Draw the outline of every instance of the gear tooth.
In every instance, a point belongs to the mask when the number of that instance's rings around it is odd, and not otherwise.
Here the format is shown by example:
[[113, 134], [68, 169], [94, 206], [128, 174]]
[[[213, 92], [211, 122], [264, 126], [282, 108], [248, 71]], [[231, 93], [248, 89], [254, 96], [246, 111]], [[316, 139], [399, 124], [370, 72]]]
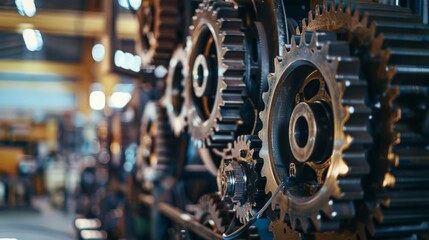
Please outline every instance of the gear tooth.
[[[351, 15], [351, 10], [352, 12], [351, 7], [351, 3], [349, 2], [348, 1], [345, 12], [347, 15]], [[358, 16], [357, 14], [356, 16]]]
[[317, 214], [311, 217], [311, 221], [313, 226], [314, 226], [315, 229], [321, 229], [321, 217], [320, 213]]
[[[337, 8], [337, 11], [341, 11], [342, 13], [343, 9], [343, 0], [340, 0]], [[332, 2], [331, 4], [333, 4]]]
[[[291, 47], [290, 51], [293, 51], [297, 46], [296, 41], [294, 37], [292, 37], [291, 40]], [[285, 46], [284, 51], [288, 52], [287, 51], [286, 47]], [[285, 54], [282, 55], [285, 56]]]
[[313, 20], [313, 15], [311, 11], [309, 11], [308, 16], [308, 23], [311, 23]]
[[[335, 7], [335, 3], [333, 3], [331, 2], [330, 6], [330, 10], [331, 12], [335, 12], [336, 11]], [[341, 1], [340, 0], [340, 2], [341, 2]]]
[[327, 1], [325, 0], [323, 0], [322, 7], [322, 14], [324, 14], [328, 12], [328, 10]]
[[[368, 25], [368, 19], [369, 21], [368, 17], [369, 18], [368, 12], [365, 12], [360, 22], [361, 22], [361, 23], [363, 27], [367, 27]], [[357, 14], [358, 17], [360, 13], [359, 13], [360, 11], [358, 9]], [[356, 14], [356, 11], [355, 12]]]
[[317, 37], [316, 32], [313, 32], [311, 36], [311, 38], [309, 46], [311, 48], [315, 50], [313, 51], [317, 51], [317, 44], [316, 46], [317, 41]]
[[290, 217], [290, 223], [291, 227], [293, 230], [297, 230], [299, 224], [296, 222], [299, 221], [298, 219]]
[[298, 46], [300, 47], [304, 47], [305, 46], [307, 41], [306, 40], [306, 36], [307, 36], [306, 32], [305, 32], [301, 34], [300, 37], [300, 41]]
[[370, 24], [369, 33], [369, 38], [371, 39], [375, 38], [377, 26], [375, 22], [373, 22]]
[[300, 227], [304, 232], [308, 232], [308, 228], [309, 228], [308, 224], [307, 219], [303, 218], [299, 218], [300, 222]]
[[317, 6], [315, 9], [315, 18], [319, 17], [321, 15], [320, 10], [319, 6], [318, 8]]

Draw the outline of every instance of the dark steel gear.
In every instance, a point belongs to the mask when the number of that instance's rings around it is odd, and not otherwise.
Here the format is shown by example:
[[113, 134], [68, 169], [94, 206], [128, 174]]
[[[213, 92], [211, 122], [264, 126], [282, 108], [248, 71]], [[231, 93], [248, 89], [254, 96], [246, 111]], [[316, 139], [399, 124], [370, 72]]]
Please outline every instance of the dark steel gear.
[[244, 135], [238, 137], [233, 146], [225, 151], [221, 165], [218, 174], [218, 187], [224, 201], [232, 204], [238, 220], [242, 223], [247, 223], [254, 213], [254, 208], [259, 209], [264, 203], [266, 197], [265, 192], [265, 178], [262, 178], [260, 172], [264, 161], [259, 157], [259, 153], [262, 143], [257, 136]]
[[187, 122], [186, 123], [187, 106], [190, 106], [187, 102], [189, 99], [185, 97], [185, 93], [190, 86], [189, 81], [186, 81], [188, 72], [188, 61], [187, 50], [180, 46], [174, 52], [169, 64], [168, 74], [166, 80], [166, 86], [165, 95], [163, 99], [163, 104], [166, 108], [169, 119], [170, 125], [175, 135], [175, 136], [179, 136], [185, 129]]
[[137, 13], [137, 16], [139, 20], [139, 34], [137, 35], [136, 48], [137, 53], [140, 54], [142, 61], [142, 66], [157, 65], [167, 66], [169, 62], [171, 55], [176, 47], [178, 39], [178, 29], [180, 26], [179, 22], [178, 4], [178, 0], [143, 0], [142, 4]]
[[166, 111], [159, 102], [148, 102], [145, 107], [142, 119], [140, 138], [140, 145], [138, 149], [137, 160], [137, 167], [144, 179], [143, 186], [147, 189], [152, 189], [154, 181], [160, 181], [160, 180], [167, 175], [172, 175], [175, 167], [172, 163], [173, 158], [171, 149], [174, 149], [175, 139], [170, 127]]
[[429, 140], [427, 133], [427, 113], [429, 106], [428, 81], [429, 40], [425, 37], [429, 32], [429, 27], [422, 24], [420, 18], [412, 14], [409, 9], [362, 1], [352, 1], [345, 9], [342, 5], [326, 4], [315, 9], [322, 9], [321, 13], [316, 11], [315, 17], [310, 13], [308, 23], [303, 20], [303, 30], [327, 29], [347, 32], [348, 41], [357, 44], [356, 48], [363, 61], [363, 72], [369, 81], [371, 101], [374, 110], [373, 131], [375, 142], [370, 159], [371, 172], [365, 181], [365, 200], [359, 204], [358, 234], [360, 239], [386, 239], [416, 237], [416, 233], [429, 232], [429, 189], [424, 167], [428, 166], [426, 159], [429, 153], [426, 147]]
[[353, 218], [355, 214], [353, 200], [363, 198], [363, 190], [361, 186], [361, 177], [369, 172], [366, 156], [366, 150], [373, 140], [367, 131], [371, 111], [366, 104], [366, 81], [359, 78], [359, 59], [349, 56], [349, 46], [347, 42], [338, 41], [335, 32], [307, 32], [292, 39], [289, 51], [284, 51], [282, 59], [275, 62], [275, 74], [270, 75], [268, 92], [263, 94], [265, 109], [259, 114], [264, 127], [259, 133], [262, 143], [260, 154], [264, 161], [261, 174], [267, 178], [265, 190], [267, 194], [272, 194], [285, 177], [289, 177], [293, 183], [286, 192], [280, 192], [272, 203], [272, 209], [280, 212], [281, 220], [289, 221], [292, 229], [304, 232], [339, 230], [342, 222], [346, 219]]
[[235, 138], [235, 132], [242, 121], [240, 117], [240, 107], [243, 103], [243, 92], [245, 88], [244, 77], [245, 70], [244, 57], [244, 35], [240, 30], [242, 22], [238, 15], [237, 8], [233, 2], [213, 1], [204, 1], [195, 12], [193, 19], [193, 24], [190, 28], [192, 45], [189, 57], [189, 80], [193, 85], [186, 94], [191, 106], [188, 111], [188, 125], [190, 134], [199, 146], [207, 146], [211, 148], [222, 149], [226, 147], [228, 142], [232, 142]]

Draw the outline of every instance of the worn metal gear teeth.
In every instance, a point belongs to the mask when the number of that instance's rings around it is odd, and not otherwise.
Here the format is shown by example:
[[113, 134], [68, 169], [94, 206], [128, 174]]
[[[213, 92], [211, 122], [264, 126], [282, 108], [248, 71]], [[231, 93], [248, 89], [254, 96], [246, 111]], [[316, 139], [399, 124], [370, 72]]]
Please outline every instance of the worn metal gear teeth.
[[[278, 184], [273, 175], [272, 159], [270, 159], [270, 150], [271, 109], [277, 84], [281, 81], [282, 76], [293, 63], [303, 59], [301, 53], [312, 53], [312, 57], [305, 60], [312, 63], [319, 69], [328, 69], [327, 74], [333, 78], [325, 81], [332, 81], [330, 91], [332, 95], [333, 107], [337, 112], [335, 121], [337, 133], [332, 158], [336, 170], [331, 172], [326, 181], [323, 190], [318, 192], [318, 204], [304, 205], [281, 193], [275, 199], [272, 205], [273, 210], [277, 208], [280, 209], [280, 216], [290, 220], [292, 228], [303, 232], [339, 230], [342, 220], [353, 218], [355, 214], [353, 200], [363, 198], [363, 190], [360, 183], [361, 177], [369, 172], [366, 156], [366, 149], [373, 141], [369, 134], [368, 125], [371, 112], [366, 105], [366, 81], [359, 78], [359, 60], [349, 56], [348, 42], [337, 42], [335, 32], [322, 32], [306, 33], [292, 39], [291, 46], [284, 47], [290, 51], [283, 53], [283, 59], [275, 61], [275, 73], [269, 77], [269, 91], [263, 94], [265, 109], [259, 114], [264, 125], [259, 135], [263, 142], [260, 154], [264, 161], [261, 175], [267, 177], [266, 194], [273, 193]], [[300, 41], [298, 46], [296, 40]]]
[[[177, 31], [180, 26], [178, 23], [179, 14], [178, 9], [178, 0], [154, 0], [153, 3], [154, 4], [153, 9], [147, 10], [152, 7], [143, 4], [138, 13], [140, 17], [139, 21], [147, 21], [142, 18], [145, 18], [144, 11], [154, 11], [154, 16], [152, 16], [153, 26], [154, 27], [153, 32], [144, 32], [144, 29], [149, 28], [149, 26], [140, 26], [142, 32], [138, 33], [146, 36], [140, 36], [140, 43], [142, 49], [137, 49], [142, 59], [142, 66], [146, 66], [153, 65], [157, 66], [159, 65], [168, 66], [169, 61], [174, 50], [177, 44]], [[148, 42], [149, 46], [145, 46], [145, 44], [141, 43], [143, 41], [142, 37], [148, 38]]]
[[[184, 48], [180, 45], [174, 52], [169, 64], [168, 74], [166, 80], [166, 86], [165, 95], [162, 101], [166, 109], [170, 124], [170, 125], [176, 137], [183, 133], [187, 125], [186, 117], [188, 104], [189, 99], [184, 96], [189, 87], [189, 81], [187, 81], [188, 67], [188, 48]], [[182, 102], [177, 101], [177, 98], [180, 98]], [[179, 83], [176, 81], [180, 81]]]
[[201, 197], [198, 203], [198, 208], [196, 214], [196, 218], [204, 224], [206, 222], [212, 220], [215, 224], [216, 228], [219, 233], [224, 233], [234, 216], [234, 212], [230, 211], [226, 203], [222, 201], [220, 195], [217, 193], [209, 193], [211, 194], [206, 194]]
[[[144, 176], [147, 181], [158, 181], [169, 174], [173, 174], [175, 167], [172, 161], [174, 158], [172, 149], [174, 149], [175, 139], [169, 124], [165, 108], [158, 102], [148, 102], [146, 105], [142, 120], [141, 133], [141, 141], [138, 153], [139, 154], [138, 158], [149, 158], [156, 157], [156, 163], [152, 163], [150, 159], [140, 159], [139, 161], [141, 165], [139, 170], [143, 170], [143, 174], [149, 170], [153, 176]], [[145, 185], [149, 187], [153, 184], [150, 182], [146, 182]]]
[[172, 175], [175, 167], [173, 160], [174, 158], [172, 149], [174, 149], [176, 144], [174, 135], [170, 125], [167, 113], [165, 108], [159, 102], [156, 106], [157, 114], [157, 125], [156, 146], [157, 150], [158, 158], [156, 169], [159, 172], [160, 176]]
[[[198, 117], [195, 109], [188, 112], [188, 122], [190, 134], [199, 146], [205, 146], [220, 149], [226, 148], [228, 143], [234, 142], [235, 137], [235, 133], [241, 121], [240, 114], [240, 108], [243, 104], [243, 92], [245, 88], [244, 79], [245, 68], [244, 59], [244, 35], [240, 29], [242, 25], [242, 20], [238, 18], [238, 11], [233, 2], [213, 1], [204, 1], [195, 12], [193, 19], [193, 24], [190, 28], [190, 34], [192, 38], [193, 44], [199, 40], [193, 38], [199, 37], [200, 24], [209, 24], [213, 29], [217, 44], [216, 48], [218, 67], [218, 76], [216, 93], [217, 93], [215, 102], [209, 117], [204, 123], [194, 120]], [[194, 48], [190, 54], [190, 58], [195, 57]]]
[[[259, 153], [262, 143], [258, 137], [253, 135], [242, 135], [235, 140], [232, 148], [225, 151], [223, 156], [224, 162], [226, 161], [243, 166], [244, 167], [239, 169], [245, 169], [245, 179], [243, 179], [245, 186], [241, 188], [234, 187], [234, 195], [241, 196], [237, 201], [228, 196], [228, 201], [234, 202], [234, 211], [235, 209], [237, 219], [242, 223], [246, 223], [253, 215], [253, 208], [259, 209], [264, 205], [266, 197], [265, 190], [265, 178], [261, 177], [261, 169], [264, 161], [259, 157]], [[237, 192], [237, 189], [245, 189], [245, 191]], [[236, 185], [238, 178], [235, 182]]]
[[[386, 172], [378, 172], [383, 176], [380, 185], [384, 190], [376, 192], [377, 198], [373, 214], [375, 221], [371, 224], [367, 224], [367, 231], [375, 238], [380, 239], [412, 236], [416, 234], [429, 231], [429, 178], [424, 167], [429, 165], [429, 152], [427, 147], [429, 139], [425, 133], [427, 129], [427, 114], [429, 95], [429, 40], [425, 34], [417, 33], [398, 34], [393, 32], [387, 33], [380, 31], [374, 52], [376, 57], [371, 59], [370, 63], [378, 62], [377, 68], [378, 76], [374, 77], [375, 81], [386, 81], [385, 91], [378, 93], [381, 98], [381, 110], [382, 130], [381, 145], [385, 150], [381, 152], [379, 166]], [[384, 25], [384, 31], [395, 29], [385, 25], [392, 25], [392, 21], [387, 20], [379, 25]], [[408, 20], [398, 18], [394, 23], [410, 24]], [[429, 28], [425, 29], [421, 24], [420, 29], [428, 32]], [[414, 21], [410, 25], [415, 25]]]
[[[367, 187], [367, 197], [363, 209], [367, 216], [362, 224], [358, 225], [360, 239], [372, 238], [386, 239], [414, 237], [421, 232], [429, 232], [429, 211], [429, 197], [428, 180], [424, 167], [429, 165], [427, 160], [429, 153], [425, 147], [428, 142], [427, 133], [427, 109], [429, 69], [429, 41], [426, 37], [429, 32], [429, 27], [420, 23], [420, 18], [412, 14], [410, 10], [405, 8], [382, 5], [377, 3], [362, 1], [349, 1], [348, 7], [344, 9], [341, 2], [336, 8], [333, 4], [320, 6], [321, 12], [310, 13], [308, 22], [302, 21], [305, 29], [327, 29], [334, 30], [345, 28], [352, 32], [366, 48], [369, 56], [365, 71], [370, 81], [372, 96], [375, 112], [380, 117], [376, 120], [382, 125], [382, 130], [376, 133], [380, 143], [374, 145], [379, 155], [372, 156], [371, 167], [372, 184], [379, 187]], [[326, 19], [349, 20], [347, 25], [341, 21], [337, 24], [327, 23]], [[360, 31], [353, 32], [360, 26]], [[365, 45], [365, 41], [370, 44]]]

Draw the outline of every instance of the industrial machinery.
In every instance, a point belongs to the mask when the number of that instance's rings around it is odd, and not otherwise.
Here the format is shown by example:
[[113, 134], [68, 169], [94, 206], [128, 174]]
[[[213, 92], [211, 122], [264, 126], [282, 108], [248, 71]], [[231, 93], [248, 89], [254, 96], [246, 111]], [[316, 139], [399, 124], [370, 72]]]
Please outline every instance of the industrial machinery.
[[376, 1], [365, 0], [329, 1], [251, 0], [211, 1], [144, 0], [137, 13], [142, 27], [135, 45], [142, 59], [142, 68], [163, 66], [169, 72], [152, 87], [163, 93], [142, 105], [142, 123], [134, 130], [139, 132], [134, 183], [127, 191], [132, 192], [131, 204], [149, 206], [152, 239], [338, 239], [429, 239], [429, 147], [429, 34], [427, 1], [420, 1], [421, 5], [403, 1]]

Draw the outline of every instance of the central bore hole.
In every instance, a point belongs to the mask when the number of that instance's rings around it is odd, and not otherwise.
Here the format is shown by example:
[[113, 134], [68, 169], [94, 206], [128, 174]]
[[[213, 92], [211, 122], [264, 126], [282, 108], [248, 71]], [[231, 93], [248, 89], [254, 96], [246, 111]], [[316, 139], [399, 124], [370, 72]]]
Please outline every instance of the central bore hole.
[[198, 75], [197, 82], [198, 80], [198, 85], [201, 86], [203, 85], [204, 77], [204, 69], [202, 65], [200, 64], [198, 67]]
[[302, 116], [297, 119], [297, 120], [294, 131], [295, 140], [300, 148], [304, 148], [307, 143], [309, 135], [309, 132], [307, 120]]

